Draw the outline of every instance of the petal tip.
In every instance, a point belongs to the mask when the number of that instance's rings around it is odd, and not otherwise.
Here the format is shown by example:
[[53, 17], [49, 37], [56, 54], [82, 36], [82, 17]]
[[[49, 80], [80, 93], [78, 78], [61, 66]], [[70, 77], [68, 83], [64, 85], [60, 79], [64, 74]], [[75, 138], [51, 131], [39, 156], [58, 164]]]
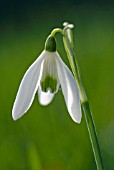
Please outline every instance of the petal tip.
[[13, 110], [12, 113], [12, 117], [15, 122], [18, 118], [18, 117], [14, 112]]
[[71, 116], [74, 122], [75, 122], [79, 124], [81, 123], [82, 115], [81, 111], [80, 114], [71, 114]]
[[15, 116], [15, 114], [12, 113], [12, 117], [15, 122], [18, 118]]
[[17, 113], [18, 112], [14, 110], [14, 109], [13, 107], [12, 113], [12, 117], [14, 121], [15, 121], [21, 117], [21, 114]]
[[81, 118], [79, 118], [76, 122], [76, 123], [80, 124], [81, 122]]
[[81, 117], [77, 117], [79, 118], [72, 118], [74, 122], [78, 123], [79, 125], [81, 122]]

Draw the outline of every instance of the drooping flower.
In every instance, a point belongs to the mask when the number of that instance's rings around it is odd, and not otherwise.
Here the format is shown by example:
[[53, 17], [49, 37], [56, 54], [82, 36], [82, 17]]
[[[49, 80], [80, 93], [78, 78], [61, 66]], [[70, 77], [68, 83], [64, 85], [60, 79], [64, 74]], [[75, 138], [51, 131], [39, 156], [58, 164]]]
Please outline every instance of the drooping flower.
[[26, 72], [22, 80], [15, 100], [12, 112], [12, 116], [14, 120], [16, 120], [22, 116], [30, 107], [32, 103], [36, 93], [37, 90], [40, 104], [43, 105], [47, 105], [52, 101], [54, 96], [58, 91], [59, 87], [61, 86], [61, 87], [64, 97], [68, 111], [70, 115], [75, 122], [80, 123], [81, 119], [81, 108], [79, 94], [78, 88], [73, 76], [71, 72], [64, 62], [63, 62], [58, 53], [56, 50], [56, 44], [55, 39], [53, 36], [49, 36], [47, 39], [45, 46], [45, 49], [35, 61], [29, 68]]

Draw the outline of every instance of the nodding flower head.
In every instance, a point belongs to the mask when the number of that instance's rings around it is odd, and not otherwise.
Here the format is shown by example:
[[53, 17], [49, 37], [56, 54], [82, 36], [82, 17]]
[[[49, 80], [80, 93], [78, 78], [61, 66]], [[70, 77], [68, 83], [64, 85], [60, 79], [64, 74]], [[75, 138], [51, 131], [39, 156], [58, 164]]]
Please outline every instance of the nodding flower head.
[[78, 88], [73, 76], [71, 72], [64, 62], [63, 62], [58, 53], [56, 50], [56, 42], [54, 37], [53, 36], [49, 36], [46, 41], [45, 45], [45, 49], [28, 69], [25, 74], [22, 80], [15, 100], [12, 112], [12, 116], [14, 120], [16, 120], [22, 116], [30, 107], [32, 103], [36, 93], [36, 91], [38, 91], [38, 95], [39, 101], [41, 105], [47, 105], [52, 101], [54, 96], [58, 91], [59, 87], [61, 86], [61, 87], [64, 97], [68, 111], [72, 118], [75, 122], [80, 123], [81, 119], [81, 110], [79, 94]]

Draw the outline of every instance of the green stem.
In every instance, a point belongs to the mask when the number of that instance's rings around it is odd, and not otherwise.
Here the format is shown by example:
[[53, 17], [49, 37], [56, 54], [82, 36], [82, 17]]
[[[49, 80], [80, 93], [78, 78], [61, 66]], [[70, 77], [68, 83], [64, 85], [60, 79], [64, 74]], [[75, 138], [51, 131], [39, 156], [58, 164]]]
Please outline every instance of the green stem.
[[89, 133], [90, 138], [92, 145], [93, 150], [96, 163], [97, 167], [98, 170], [104, 170], [104, 168], [101, 154], [100, 147], [98, 141], [98, 139], [95, 126], [92, 114], [90, 110], [89, 104], [88, 102], [84, 102], [83, 104], [82, 102], [82, 106], [81, 104], [85, 117], [87, 126]]
[[81, 102], [87, 101], [87, 97], [85, 92], [83, 84], [81, 79], [79, 66], [77, 60], [76, 60], [74, 51], [73, 47], [73, 43], [70, 43], [70, 42], [67, 36], [66, 31], [64, 34], [63, 40], [65, 48], [68, 58], [70, 65], [76, 81], [77, 83], [80, 95], [80, 98]]
[[86, 121], [87, 126], [89, 133], [89, 135], [91, 142], [94, 155], [96, 164], [97, 166], [97, 170], [104, 170], [104, 168], [101, 154], [100, 147], [98, 141], [97, 133], [96, 132], [95, 125], [93, 120], [92, 113], [91, 113], [88, 101], [84, 87], [81, 79], [78, 63], [76, 59], [73, 45], [73, 41], [71, 42], [70, 42], [68, 37], [70, 36], [68, 34], [67, 36], [67, 31], [65, 31], [64, 34], [63, 40], [65, 48], [69, 61], [73, 74], [78, 86], [80, 95], [81, 104], [84, 114]]
[[53, 36], [57, 33], [59, 32], [60, 33], [63, 35], [63, 30], [59, 28], [56, 28], [52, 30], [51, 35], [52, 36]]

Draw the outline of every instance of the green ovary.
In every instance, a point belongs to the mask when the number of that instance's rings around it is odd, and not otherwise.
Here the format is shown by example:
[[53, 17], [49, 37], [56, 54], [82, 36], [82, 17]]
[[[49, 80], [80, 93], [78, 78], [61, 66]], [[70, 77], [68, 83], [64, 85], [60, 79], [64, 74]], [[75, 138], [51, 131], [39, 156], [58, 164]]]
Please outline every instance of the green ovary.
[[49, 91], [48, 90], [49, 88], [51, 93], [52, 93], [56, 92], [57, 88], [57, 79], [56, 78], [49, 75], [45, 77], [45, 79], [40, 82], [42, 91], [45, 92]]

